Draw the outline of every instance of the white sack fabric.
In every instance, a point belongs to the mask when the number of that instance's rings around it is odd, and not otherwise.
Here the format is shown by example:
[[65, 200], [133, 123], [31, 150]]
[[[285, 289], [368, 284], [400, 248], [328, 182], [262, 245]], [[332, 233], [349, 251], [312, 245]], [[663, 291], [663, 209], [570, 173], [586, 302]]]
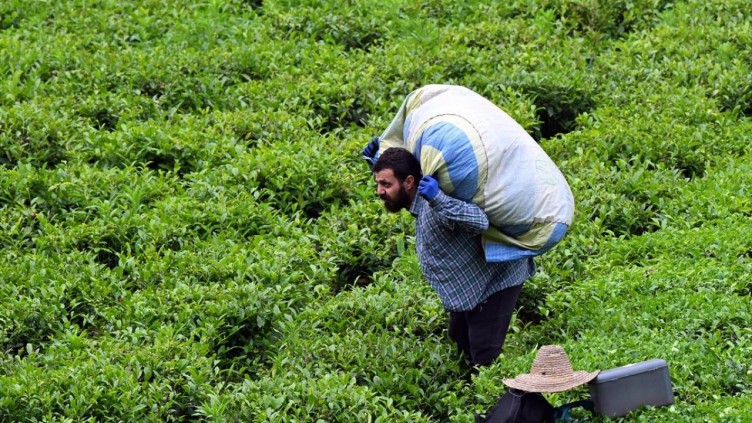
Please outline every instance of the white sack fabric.
[[492, 226], [483, 235], [486, 261], [499, 262], [540, 254], [550, 249], [563, 238], [572, 222], [574, 210], [574, 199], [564, 176], [538, 143], [515, 121], [501, 109], [480, 95], [464, 87], [449, 85], [428, 85], [412, 92], [405, 99], [396, 116], [380, 138], [379, 154], [391, 147], [403, 147], [413, 153], [421, 163], [423, 174], [435, 176], [445, 194], [477, 205], [485, 211]]

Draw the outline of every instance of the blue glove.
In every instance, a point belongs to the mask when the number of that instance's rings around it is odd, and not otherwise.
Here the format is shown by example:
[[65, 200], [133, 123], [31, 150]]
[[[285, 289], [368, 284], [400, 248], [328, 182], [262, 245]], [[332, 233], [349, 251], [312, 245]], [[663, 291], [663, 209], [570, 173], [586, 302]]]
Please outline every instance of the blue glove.
[[418, 192], [426, 199], [430, 201], [434, 199], [438, 195], [439, 189], [439, 184], [437, 180], [432, 177], [428, 175], [424, 175], [420, 181], [418, 187]]
[[379, 149], [379, 143], [380, 141], [378, 137], [373, 137], [372, 141], [363, 149], [362, 154], [363, 158], [370, 164], [373, 165], [375, 161], [374, 158]]

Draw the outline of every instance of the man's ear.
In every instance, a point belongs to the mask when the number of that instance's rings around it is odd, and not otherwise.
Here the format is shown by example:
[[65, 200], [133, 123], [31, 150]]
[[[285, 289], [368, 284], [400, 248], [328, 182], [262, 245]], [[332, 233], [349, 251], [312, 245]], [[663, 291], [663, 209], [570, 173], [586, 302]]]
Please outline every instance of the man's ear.
[[405, 179], [404, 183], [407, 190], [410, 190], [417, 186], [416, 181], [413, 175], [408, 175]]

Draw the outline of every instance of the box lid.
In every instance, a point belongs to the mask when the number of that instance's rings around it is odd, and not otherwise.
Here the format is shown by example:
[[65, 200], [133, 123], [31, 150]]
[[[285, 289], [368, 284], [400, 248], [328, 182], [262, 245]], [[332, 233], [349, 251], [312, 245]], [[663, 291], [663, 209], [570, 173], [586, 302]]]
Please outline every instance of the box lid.
[[645, 361], [607, 370], [602, 371], [589, 383], [600, 383], [609, 382], [642, 373], [650, 372], [668, 367], [666, 361], [662, 359], [654, 359]]

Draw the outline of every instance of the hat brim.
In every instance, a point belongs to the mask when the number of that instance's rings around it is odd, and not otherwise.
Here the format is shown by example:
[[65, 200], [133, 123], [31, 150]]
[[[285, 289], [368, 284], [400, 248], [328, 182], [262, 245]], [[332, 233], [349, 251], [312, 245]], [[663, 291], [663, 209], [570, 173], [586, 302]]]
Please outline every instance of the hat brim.
[[504, 379], [503, 383], [511, 388], [529, 392], [552, 393], [565, 391], [587, 383], [596, 377], [599, 371], [590, 372], [582, 371], [576, 371], [571, 374], [562, 376], [548, 376], [532, 374], [523, 374], [511, 379]]

